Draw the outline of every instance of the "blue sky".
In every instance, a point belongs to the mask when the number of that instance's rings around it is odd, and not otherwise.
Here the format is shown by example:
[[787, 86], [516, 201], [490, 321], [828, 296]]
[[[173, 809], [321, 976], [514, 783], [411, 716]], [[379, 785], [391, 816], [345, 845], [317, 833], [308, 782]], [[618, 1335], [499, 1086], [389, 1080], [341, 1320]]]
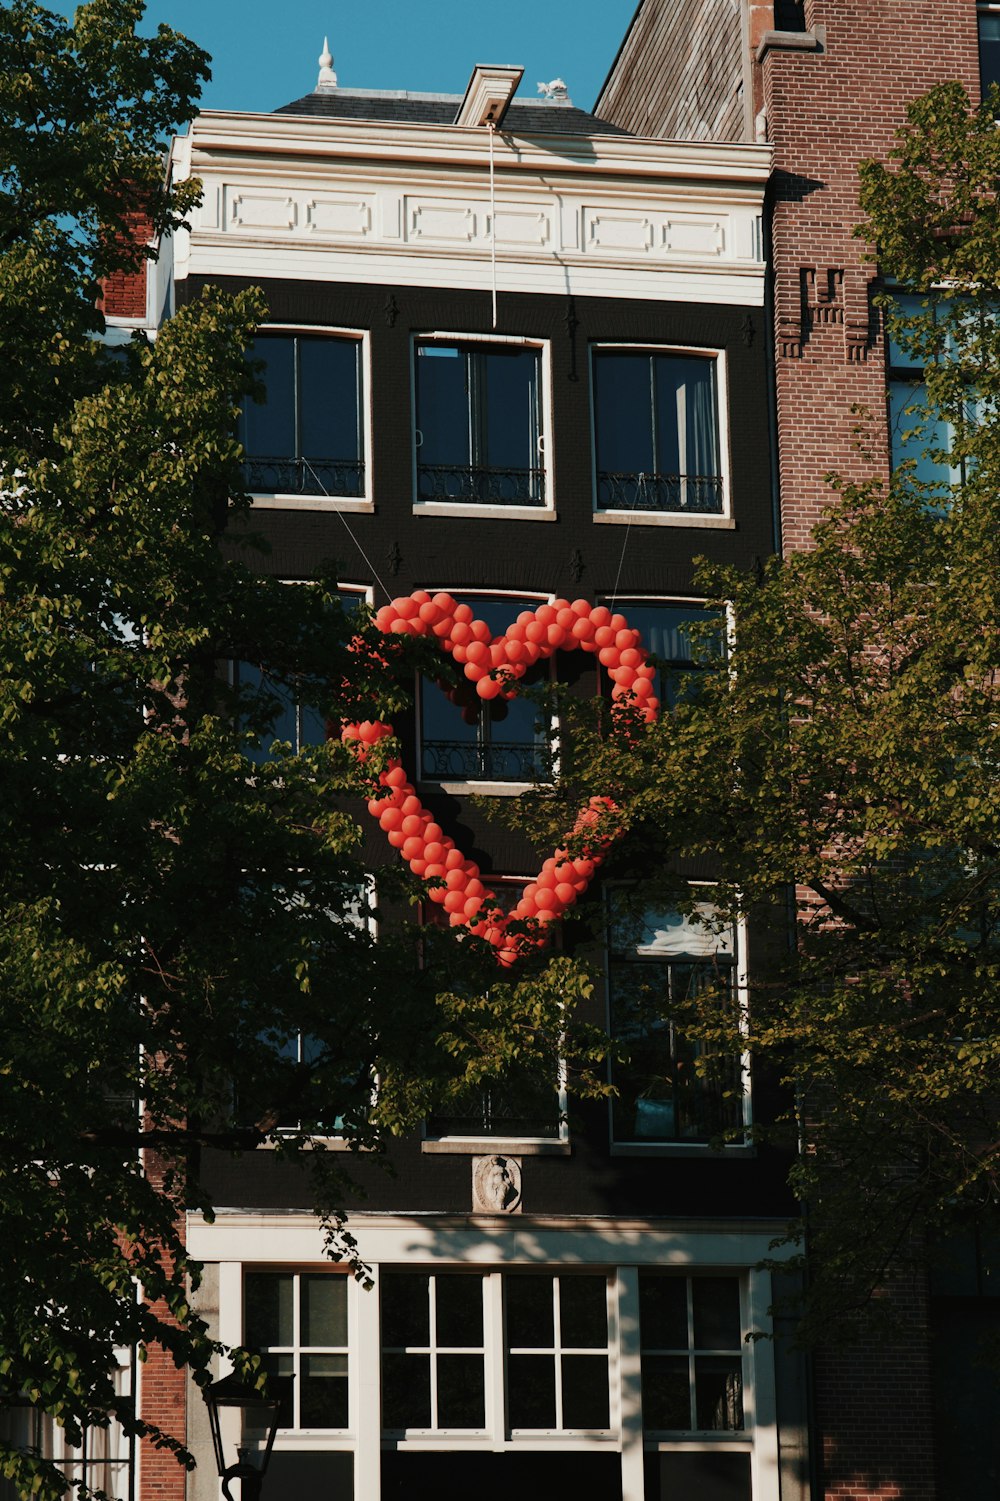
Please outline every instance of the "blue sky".
[[[147, 0], [147, 25], [163, 21], [190, 36], [213, 55], [213, 79], [203, 95], [203, 107], [266, 112], [311, 90], [315, 85], [323, 36], [328, 33], [341, 86], [462, 93], [475, 63], [524, 64], [523, 94], [535, 95], [537, 81], [563, 77], [575, 104], [590, 109], [632, 16], [636, 0], [508, 0], [482, 5], [472, 0], [374, 0], [348, 5], [327, 0]], [[54, 7], [71, 15], [74, 5], [50, 2]]]

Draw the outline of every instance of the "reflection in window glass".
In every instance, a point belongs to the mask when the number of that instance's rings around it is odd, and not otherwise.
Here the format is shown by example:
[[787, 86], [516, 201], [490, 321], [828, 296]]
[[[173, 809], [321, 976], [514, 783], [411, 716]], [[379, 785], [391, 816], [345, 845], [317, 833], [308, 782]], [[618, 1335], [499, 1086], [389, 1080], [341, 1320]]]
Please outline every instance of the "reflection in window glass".
[[[544, 777], [548, 767], [548, 737], [539, 721], [537, 707], [527, 698], [481, 700], [472, 684], [462, 677], [454, 687], [446, 688], [424, 677], [420, 683], [421, 735], [421, 778], [430, 781], [471, 780], [523, 782]], [[458, 602], [469, 604], [475, 615], [487, 625], [494, 636], [500, 635], [522, 610], [537, 608], [540, 601], [513, 597], [493, 598], [455, 595]], [[549, 668], [541, 662], [520, 680], [527, 688], [543, 679]]]
[[383, 1427], [389, 1430], [482, 1430], [485, 1425], [485, 1356], [482, 1276], [472, 1274], [384, 1272], [381, 1278]]
[[640, 1320], [644, 1426], [647, 1431], [733, 1432], [743, 1429], [742, 1335], [739, 1280], [734, 1277], [686, 1277], [656, 1272], [640, 1273]]
[[363, 347], [359, 339], [300, 334], [262, 334], [252, 345], [249, 358], [263, 363], [262, 380], [267, 391], [263, 405], [245, 399], [238, 434], [246, 454], [245, 484], [252, 493], [314, 494], [349, 497], [364, 495], [364, 449], [361, 360]]
[[598, 509], [720, 514], [724, 508], [719, 437], [716, 360], [711, 357], [619, 349], [597, 349], [593, 356], [593, 383]]
[[[613, 924], [608, 970], [612, 1035], [625, 1047], [625, 1058], [612, 1064], [612, 1079], [619, 1093], [612, 1103], [614, 1141], [621, 1143], [706, 1142], [743, 1124], [743, 1101], [739, 1058], [709, 1053], [704, 1043], [688, 1039], [673, 1018], [673, 1013], [702, 993], [719, 992], [733, 1000], [733, 935], [717, 934], [675, 911], [649, 911], [639, 921], [622, 920]], [[705, 904], [702, 911], [710, 918], [712, 910]]]
[[981, 90], [984, 98], [993, 84], [1000, 83], [1000, 12], [979, 12], [978, 20], [979, 36], [979, 53]]
[[418, 500], [526, 505], [544, 503], [544, 476], [541, 457], [540, 350], [521, 346], [420, 343], [415, 350]]
[[261, 1355], [265, 1369], [276, 1375], [295, 1376], [281, 1412], [280, 1427], [303, 1429], [346, 1429], [348, 1425], [348, 1350], [347, 1307], [348, 1279], [341, 1275], [280, 1272], [248, 1272], [244, 1283], [244, 1342], [247, 1348]]
[[608, 1429], [609, 1424], [607, 1280], [603, 1275], [582, 1274], [512, 1273], [505, 1278], [507, 1353], [508, 1422], [512, 1431]]
[[[697, 689], [699, 673], [713, 660], [725, 656], [724, 620], [719, 612], [709, 611], [695, 603], [617, 599], [602, 601], [610, 608], [623, 614], [631, 627], [639, 630], [643, 644], [651, 654], [663, 662], [654, 682], [653, 693], [666, 706], [671, 708], [682, 698], [690, 696]], [[716, 621], [719, 628], [706, 638], [697, 638], [689, 628]]]

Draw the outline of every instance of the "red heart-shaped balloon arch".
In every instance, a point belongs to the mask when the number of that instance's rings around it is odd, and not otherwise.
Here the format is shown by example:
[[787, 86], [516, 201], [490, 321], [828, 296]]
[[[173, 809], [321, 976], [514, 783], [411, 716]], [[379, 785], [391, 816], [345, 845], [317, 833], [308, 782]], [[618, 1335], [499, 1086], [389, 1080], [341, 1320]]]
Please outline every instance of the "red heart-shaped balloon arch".
[[[562, 650], [580, 650], [595, 654], [613, 682], [612, 700], [629, 706], [647, 725], [657, 719], [660, 705], [653, 692], [656, 670], [636, 628], [630, 628], [624, 616], [582, 600], [560, 600], [521, 612], [502, 635], [494, 637], [488, 625], [448, 594], [421, 591], [396, 599], [376, 612], [375, 623], [383, 632], [432, 638], [463, 667], [465, 677], [482, 700], [516, 697], [516, 684], [530, 667]], [[429, 888], [428, 898], [443, 907], [453, 926], [463, 926], [494, 945], [499, 963], [510, 966], [521, 953], [545, 940], [527, 928], [511, 933], [510, 923], [533, 923], [543, 927], [559, 919], [587, 889], [597, 869], [621, 831], [615, 820], [616, 804], [608, 797], [592, 797], [578, 816], [573, 832], [579, 857], [562, 848], [545, 861], [538, 876], [525, 887], [516, 906], [507, 915], [500, 910], [474, 862], [466, 858], [422, 804], [398, 759], [377, 777], [383, 794], [370, 800], [367, 807], [417, 876], [442, 882]], [[369, 747], [393, 733], [392, 725], [379, 721], [343, 724], [341, 735], [363, 761]]]

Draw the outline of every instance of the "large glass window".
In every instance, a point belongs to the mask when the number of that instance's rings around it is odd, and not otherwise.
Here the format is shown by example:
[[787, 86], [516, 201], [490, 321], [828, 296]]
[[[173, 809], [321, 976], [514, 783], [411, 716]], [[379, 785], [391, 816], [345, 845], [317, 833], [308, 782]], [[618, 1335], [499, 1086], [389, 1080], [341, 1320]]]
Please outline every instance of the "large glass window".
[[512, 1432], [609, 1429], [610, 1424], [608, 1347], [607, 1280], [603, 1275], [528, 1273], [510, 1274], [505, 1281], [508, 1412], [508, 1425]]
[[[643, 646], [663, 663], [654, 681], [653, 692], [663, 705], [671, 708], [681, 699], [689, 696], [696, 690], [700, 674], [712, 659], [723, 656], [725, 651], [724, 622], [721, 615], [692, 602], [616, 599], [603, 601], [610, 609], [623, 613], [630, 627], [640, 630]], [[705, 638], [690, 628], [710, 623], [716, 628]]]
[[[498, 1428], [510, 1435], [560, 1431], [605, 1431], [610, 1427], [608, 1281], [606, 1274], [521, 1272], [489, 1276], [399, 1271], [381, 1274], [383, 1428], [393, 1432], [486, 1429], [486, 1374], [492, 1359], [503, 1352], [505, 1416], [495, 1415]], [[496, 1320], [489, 1322], [494, 1291], [502, 1296], [503, 1340]]]
[[[890, 437], [893, 468], [909, 462], [911, 478], [929, 504], [948, 501], [950, 487], [965, 481], [968, 463], [950, 454], [956, 437], [956, 423], [930, 405], [922, 353], [902, 343], [893, 327], [893, 315], [932, 322], [951, 312], [968, 313], [973, 327], [975, 318], [996, 316], [984, 308], [977, 311], [961, 302], [928, 307], [923, 296], [898, 293], [887, 319], [886, 351]], [[958, 418], [966, 432], [972, 430], [985, 419], [984, 405], [970, 381]], [[945, 358], [958, 358], [957, 344], [973, 329], [965, 328], [960, 331], [946, 329], [942, 341]]]
[[274, 1376], [294, 1376], [281, 1413], [280, 1427], [292, 1429], [346, 1429], [349, 1424], [348, 1387], [348, 1276], [339, 1274], [260, 1271], [246, 1274], [244, 1290], [244, 1342], [247, 1348], [261, 1356], [265, 1369]]
[[485, 1426], [484, 1278], [476, 1275], [391, 1272], [381, 1277], [383, 1427], [392, 1430], [482, 1430]]
[[982, 95], [985, 99], [991, 86], [1000, 82], [1000, 9], [981, 7], [978, 16], [980, 77]]
[[[654, 910], [618, 917], [612, 922], [608, 974], [611, 1032], [625, 1050], [625, 1060], [613, 1063], [612, 1077], [618, 1093], [612, 1104], [614, 1140], [618, 1143], [667, 1144], [705, 1142], [742, 1125], [744, 1107], [740, 1059], [729, 1054], [708, 1052], [705, 1044], [688, 1038], [673, 1017], [686, 1003], [709, 990], [720, 992], [723, 1003], [734, 1005], [734, 936], [728, 932], [718, 933], [673, 910]], [[702, 903], [697, 911], [711, 922], [711, 906]]]
[[[526, 698], [482, 700], [472, 684], [462, 677], [454, 687], [446, 687], [424, 677], [420, 686], [420, 719], [421, 727], [420, 778], [431, 781], [476, 780], [502, 782], [529, 782], [545, 775], [548, 768], [549, 738], [536, 705]], [[459, 601], [470, 605], [476, 619], [484, 622], [494, 636], [499, 636], [522, 610], [538, 608], [539, 600], [455, 595]], [[540, 663], [520, 681], [526, 686], [541, 681], [548, 668]]]
[[640, 1274], [640, 1306], [643, 1425], [646, 1432], [703, 1432], [738, 1431], [744, 1428], [740, 1282], [733, 1276], [708, 1276], [688, 1277], [650, 1272]]
[[598, 509], [673, 513], [722, 514], [724, 507], [719, 424], [716, 357], [620, 348], [598, 348], [593, 351], [593, 387]]
[[238, 432], [245, 451], [245, 485], [251, 493], [359, 497], [365, 493], [363, 417], [362, 343], [360, 339], [308, 334], [262, 334], [251, 347], [250, 358], [262, 362], [266, 399], [262, 405], [246, 400]]
[[524, 345], [442, 343], [425, 341], [416, 346], [417, 499], [421, 501], [466, 502], [496, 505], [542, 505], [545, 501], [540, 385], [541, 351]]

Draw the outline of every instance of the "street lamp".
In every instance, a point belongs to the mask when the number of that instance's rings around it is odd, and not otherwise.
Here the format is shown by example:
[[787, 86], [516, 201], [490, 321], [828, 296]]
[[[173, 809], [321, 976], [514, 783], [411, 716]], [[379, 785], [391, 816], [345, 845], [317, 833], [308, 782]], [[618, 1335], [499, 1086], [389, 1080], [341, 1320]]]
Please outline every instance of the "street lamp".
[[[232, 1374], [206, 1387], [203, 1393], [208, 1412], [217, 1469], [226, 1501], [235, 1501], [229, 1486], [234, 1479], [241, 1482], [241, 1501], [259, 1501], [263, 1479], [269, 1462], [282, 1408], [291, 1391], [292, 1376], [269, 1376], [265, 1393]], [[237, 1460], [227, 1466], [221, 1427], [221, 1411], [226, 1408], [236, 1410], [242, 1415], [240, 1436], [237, 1442]], [[253, 1463], [243, 1435], [248, 1427], [258, 1431], [264, 1441], [259, 1465]]]

